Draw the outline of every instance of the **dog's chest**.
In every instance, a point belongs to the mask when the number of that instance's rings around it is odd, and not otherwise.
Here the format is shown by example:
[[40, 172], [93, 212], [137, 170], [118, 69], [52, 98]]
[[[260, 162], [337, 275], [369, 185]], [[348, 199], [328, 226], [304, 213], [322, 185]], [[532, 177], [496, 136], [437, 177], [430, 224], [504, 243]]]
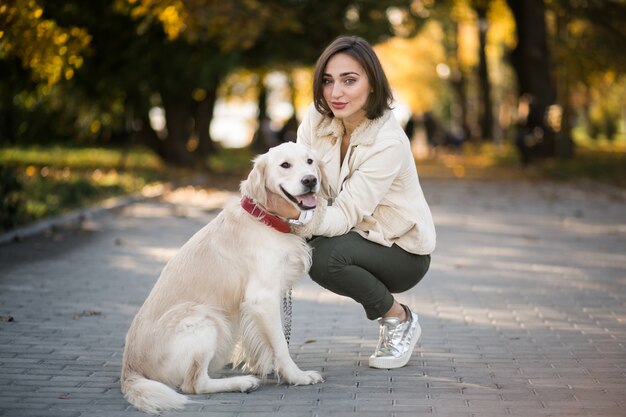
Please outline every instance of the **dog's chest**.
[[289, 285], [307, 273], [310, 268], [311, 262], [311, 249], [303, 240], [293, 235], [284, 235], [285, 239], [279, 239], [274, 241], [274, 245], [265, 244], [261, 243], [260, 251], [266, 260], [275, 270], [275, 274], [283, 279], [285, 284]]

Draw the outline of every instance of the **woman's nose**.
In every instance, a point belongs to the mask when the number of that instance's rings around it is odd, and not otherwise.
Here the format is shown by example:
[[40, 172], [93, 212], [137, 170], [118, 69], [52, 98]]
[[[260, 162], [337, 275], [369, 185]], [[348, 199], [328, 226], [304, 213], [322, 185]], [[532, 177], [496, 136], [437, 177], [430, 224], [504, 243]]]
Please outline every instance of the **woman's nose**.
[[334, 98], [341, 97], [343, 94], [342, 90], [341, 85], [340, 83], [334, 83], [332, 89], [332, 97]]

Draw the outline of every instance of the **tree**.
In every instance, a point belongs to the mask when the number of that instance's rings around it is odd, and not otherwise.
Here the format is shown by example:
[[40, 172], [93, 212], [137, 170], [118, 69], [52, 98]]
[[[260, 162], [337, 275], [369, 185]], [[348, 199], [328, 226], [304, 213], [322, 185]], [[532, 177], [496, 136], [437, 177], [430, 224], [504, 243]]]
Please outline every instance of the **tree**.
[[[325, 46], [339, 35], [357, 35], [363, 37], [373, 44], [381, 43], [395, 35], [410, 36], [420, 29], [426, 20], [414, 12], [411, 0], [388, 0], [373, 2], [366, 0], [336, 0], [322, 3], [314, 0], [279, 0], [280, 7], [276, 8], [289, 10], [290, 15], [277, 15], [276, 18], [284, 20], [290, 17], [294, 20], [286, 30], [270, 30], [258, 38], [254, 46], [242, 54], [242, 64], [248, 68], [256, 68], [262, 73], [274, 68], [278, 68], [289, 71], [297, 66], [312, 66]], [[255, 140], [264, 136], [257, 131], [252, 146], [261, 151], [264, 147]], [[259, 87], [259, 100], [264, 100], [263, 88]], [[389, 16], [392, 12], [398, 17], [395, 21]], [[261, 103], [258, 108], [264, 109]]]
[[[389, 0], [378, 2], [341, 0], [324, 4], [310, 0], [223, 0], [168, 0], [164, 1], [94, 0], [88, 6], [77, 0], [60, 2], [52, 0], [17, 0], [1, 9], [9, 16], [16, 15], [26, 22], [23, 27], [32, 26], [18, 5], [36, 5], [35, 19], [41, 19], [56, 28], [67, 28], [73, 36], [83, 35], [89, 41], [76, 53], [70, 48], [53, 50], [50, 56], [53, 63], [66, 54], [69, 63], [56, 72], [65, 76], [54, 78], [59, 86], [50, 96], [63, 92], [62, 104], [56, 109], [65, 115], [66, 126], [84, 126], [86, 136], [123, 138], [129, 134], [151, 147], [168, 163], [179, 165], [202, 165], [213, 148], [209, 127], [218, 87], [226, 74], [238, 67], [265, 69], [288, 68], [298, 65], [311, 65], [326, 44], [339, 34], [350, 33], [362, 35], [373, 43], [386, 39], [394, 34], [387, 12], [392, 9], [403, 18], [395, 26], [415, 27], [410, 1]], [[166, 129], [157, 132], [151, 126], [149, 112], [155, 105], [165, 109]], [[27, 30], [11, 30], [11, 45], [40, 46]], [[7, 49], [9, 57], [20, 57], [27, 48]], [[32, 77], [37, 86], [45, 84], [42, 80]], [[16, 96], [17, 92], [7, 90], [6, 96]], [[31, 74], [36, 75], [36, 68], [29, 67]], [[4, 55], [2, 63], [10, 62]], [[28, 64], [33, 59], [23, 59]]]
[[[91, 5], [87, 13], [78, 1], [71, 7], [66, 3], [56, 10], [58, 19], [84, 20], [93, 36], [93, 52], [86, 63], [85, 78], [81, 88], [90, 89], [93, 81], [98, 94], [113, 95], [115, 101], [123, 103], [125, 116], [132, 121], [125, 126], [136, 140], [149, 146], [166, 162], [173, 165], [205, 167], [206, 158], [215, 148], [210, 137], [209, 126], [217, 96], [217, 89], [221, 80], [231, 69], [237, 56], [219, 54], [220, 46], [208, 38], [191, 42], [181, 38], [175, 38], [159, 23], [154, 24], [135, 14], [120, 1], [113, 8], [108, 1], [98, 1]], [[156, 105], [165, 109], [166, 129], [157, 132], [150, 123], [149, 110]], [[173, 24], [173, 19], [166, 20]]]
[[[626, 67], [626, 58], [619, 52], [626, 41], [626, 32], [622, 29], [626, 16], [626, 6], [623, 2], [597, 0], [582, 2], [570, 0], [547, 0], [545, 4], [543, 0], [506, 0], [515, 18], [518, 43], [511, 56], [512, 65], [517, 73], [520, 96], [530, 101], [529, 114], [521, 135], [541, 139], [543, 154], [570, 157], [573, 152], [573, 144], [570, 133], [570, 87], [573, 82], [587, 83], [601, 71], [621, 71]], [[549, 46], [556, 58], [550, 61]], [[551, 18], [551, 25], [546, 24], [546, 14]]]
[[45, 17], [42, 5], [37, 0], [14, 0], [0, 6], [0, 50], [3, 58], [12, 54], [19, 58], [23, 66], [31, 71], [35, 80], [44, 82], [49, 86], [56, 84], [62, 79], [71, 79], [77, 69], [81, 67], [83, 62], [82, 55], [90, 41], [90, 35], [83, 29], [77, 26], [61, 27], [53, 20]]
[[41, 127], [40, 132], [50, 132], [41, 126], [47, 119], [46, 113], [51, 109], [42, 109], [43, 98], [50, 93], [53, 88], [64, 81], [71, 80], [83, 64], [83, 56], [91, 40], [90, 35], [82, 28], [74, 25], [63, 26], [45, 16], [42, 5], [37, 0], [13, 0], [0, 5], [0, 115], [0, 143], [15, 143], [26, 125], [36, 128]]
[[619, 104], [610, 103], [612, 87], [605, 90], [605, 80], [615, 80], [626, 69], [626, 56], [620, 52], [626, 40], [626, 33], [623, 29], [623, 23], [626, 19], [626, 3], [615, 1], [599, 1], [579, 2], [568, 0], [551, 0], [546, 3], [549, 18], [553, 23], [549, 44], [553, 52], [556, 80], [557, 100], [562, 109], [562, 122], [558, 135], [565, 140], [557, 140], [557, 155], [566, 156], [572, 153], [570, 137], [575, 111], [572, 98], [578, 91], [585, 91], [589, 94], [602, 96], [600, 107], [605, 108], [597, 120], [585, 110], [591, 107], [589, 101], [580, 107], [590, 126], [595, 126], [598, 122], [607, 126], [606, 135], [610, 137], [611, 125], [616, 126], [621, 115]]
[[480, 97], [481, 104], [479, 114], [479, 122], [481, 130], [481, 138], [484, 140], [489, 139], [493, 139], [493, 127], [494, 123], [492, 102], [486, 51], [487, 38], [487, 34], [489, 23], [487, 16], [490, 0], [473, 0], [472, 5], [478, 17], [479, 59], [478, 73]]
[[512, 65], [517, 75], [519, 97], [528, 105], [527, 116], [521, 125], [516, 142], [520, 150], [523, 163], [529, 163], [533, 155], [553, 156], [555, 152], [555, 139], [554, 132], [546, 122], [547, 109], [556, 103], [555, 89], [551, 71], [551, 65], [547, 42], [547, 31], [545, 15], [545, 6], [543, 0], [506, 0], [516, 21], [517, 44], [510, 56]]

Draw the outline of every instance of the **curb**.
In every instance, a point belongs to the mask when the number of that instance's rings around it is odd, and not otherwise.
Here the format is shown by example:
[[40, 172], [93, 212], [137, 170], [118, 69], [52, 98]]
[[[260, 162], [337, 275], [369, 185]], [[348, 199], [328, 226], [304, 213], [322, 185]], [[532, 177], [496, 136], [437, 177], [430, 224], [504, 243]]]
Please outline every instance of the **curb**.
[[167, 183], [166, 184], [150, 185], [146, 186], [140, 191], [128, 196], [115, 197], [107, 199], [95, 205], [70, 211], [64, 214], [52, 217], [24, 226], [0, 234], [0, 245], [16, 242], [38, 235], [57, 228], [79, 225], [87, 219], [96, 217], [113, 210], [125, 207], [137, 202], [160, 197], [173, 188], [173, 184]]

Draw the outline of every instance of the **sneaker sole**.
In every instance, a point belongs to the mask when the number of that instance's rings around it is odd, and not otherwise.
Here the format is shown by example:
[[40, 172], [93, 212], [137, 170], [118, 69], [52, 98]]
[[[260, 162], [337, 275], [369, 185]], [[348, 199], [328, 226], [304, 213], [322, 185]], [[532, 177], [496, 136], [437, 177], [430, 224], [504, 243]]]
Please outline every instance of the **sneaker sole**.
[[410, 347], [408, 351], [404, 356], [396, 358], [372, 357], [369, 358], [369, 367], [381, 369], [390, 369], [399, 368], [405, 366], [409, 361], [412, 355], [415, 346], [417, 342], [421, 335], [421, 327], [418, 322], [415, 330]]

